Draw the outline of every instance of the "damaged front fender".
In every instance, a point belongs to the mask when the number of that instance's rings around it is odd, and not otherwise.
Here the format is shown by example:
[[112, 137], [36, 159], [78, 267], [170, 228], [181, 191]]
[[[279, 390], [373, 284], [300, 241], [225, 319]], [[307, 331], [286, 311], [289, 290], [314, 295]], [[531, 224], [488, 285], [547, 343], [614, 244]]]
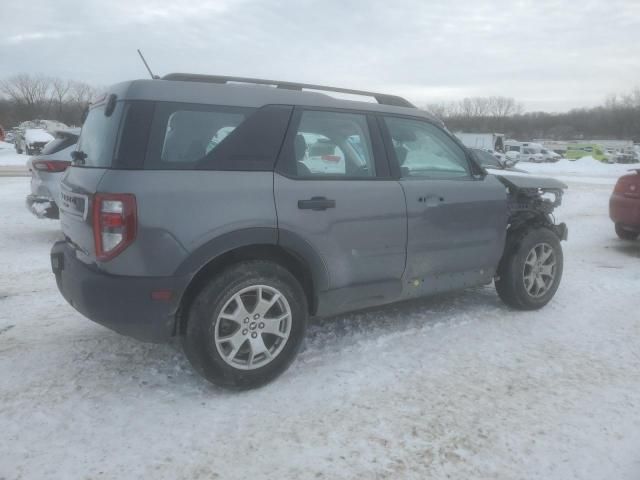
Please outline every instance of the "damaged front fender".
[[508, 213], [509, 217], [508, 230], [513, 231], [529, 226], [543, 226], [552, 230], [560, 240], [566, 240], [568, 236], [568, 229], [565, 223], [555, 224], [552, 214], [555, 209], [561, 205], [563, 195], [567, 185], [558, 180], [550, 178], [525, 175], [520, 176], [512, 175], [497, 175], [498, 180], [508, 189]]

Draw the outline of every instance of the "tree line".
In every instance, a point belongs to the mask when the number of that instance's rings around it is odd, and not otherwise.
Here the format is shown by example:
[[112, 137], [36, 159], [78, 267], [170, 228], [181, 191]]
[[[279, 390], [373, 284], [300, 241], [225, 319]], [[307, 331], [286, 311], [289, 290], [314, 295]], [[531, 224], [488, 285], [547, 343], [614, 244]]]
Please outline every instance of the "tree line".
[[[459, 101], [431, 103], [423, 107], [442, 120], [450, 130], [477, 133], [503, 133], [509, 138], [524, 140], [543, 138], [558, 140], [575, 140], [591, 138], [633, 140], [640, 143], [640, 87], [628, 93], [608, 96], [603, 105], [592, 108], [576, 109], [563, 113], [531, 112], [524, 113], [523, 105], [512, 98], [499, 96], [465, 98]], [[0, 81], [0, 124], [6, 127], [16, 126], [24, 120], [43, 119], [57, 120], [69, 125], [80, 125], [83, 113], [90, 101], [96, 97], [100, 90], [84, 82], [41, 75], [18, 74]]]
[[459, 101], [427, 104], [425, 108], [443, 121], [451, 131], [461, 131], [475, 133], [503, 133], [509, 138], [525, 141], [535, 139], [569, 140], [592, 139], [614, 139], [640, 141], [640, 87], [631, 92], [607, 97], [603, 105], [591, 108], [574, 109], [563, 113], [531, 112], [524, 113], [522, 104], [510, 97], [479, 97], [465, 98]]
[[0, 81], [0, 125], [7, 127], [18, 126], [22, 121], [40, 119], [57, 120], [69, 125], [81, 125], [83, 112], [90, 102], [98, 93], [98, 89], [84, 82], [41, 75], [18, 74]]

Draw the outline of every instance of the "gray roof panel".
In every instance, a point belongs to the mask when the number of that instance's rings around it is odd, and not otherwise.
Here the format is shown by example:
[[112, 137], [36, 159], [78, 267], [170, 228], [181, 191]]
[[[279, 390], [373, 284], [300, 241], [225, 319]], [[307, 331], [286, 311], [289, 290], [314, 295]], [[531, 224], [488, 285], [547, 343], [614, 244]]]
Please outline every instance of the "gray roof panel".
[[386, 105], [373, 102], [364, 102], [341, 99], [313, 91], [304, 91], [247, 84], [222, 84], [188, 81], [158, 80], [143, 79], [124, 82], [113, 85], [108, 92], [116, 94], [119, 100], [142, 100], [175, 102], [259, 108], [265, 105], [274, 104], [296, 105], [311, 107], [351, 109], [365, 111], [396, 114], [426, 118], [435, 122], [440, 123], [437, 119], [425, 111], [415, 108]]

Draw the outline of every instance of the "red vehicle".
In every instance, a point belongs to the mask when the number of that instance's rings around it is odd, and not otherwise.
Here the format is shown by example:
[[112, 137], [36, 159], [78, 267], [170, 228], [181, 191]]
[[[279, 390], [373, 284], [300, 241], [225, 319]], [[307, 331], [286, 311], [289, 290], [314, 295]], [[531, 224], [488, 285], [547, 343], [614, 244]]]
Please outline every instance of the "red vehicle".
[[640, 234], [640, 169], [636, 169], [631, 173], [620, 177], [610, 198], [610, 202], [609, 206], [610, 216], [615, 225], [615, 231], [619, 238], [627, 240], [635, 240]]

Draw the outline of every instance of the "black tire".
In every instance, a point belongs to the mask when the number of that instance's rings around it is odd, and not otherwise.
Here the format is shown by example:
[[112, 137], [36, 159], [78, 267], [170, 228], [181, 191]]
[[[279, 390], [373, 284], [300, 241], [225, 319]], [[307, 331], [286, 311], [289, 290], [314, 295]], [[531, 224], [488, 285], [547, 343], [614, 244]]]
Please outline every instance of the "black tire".
[[[294, 276], [286, 269], [274, 262], [257, 260], [244, 262], [231, 266], [210, 280], [197, 295], [189, 308], [186, 329], [182, 339], [183, 348], [187, 357], [195, 370], [205, 378], [216, 385], [238, 389], [247, 389], [259, 387], [273, 380], [287, 369], [297, 354], [303, 340], [307, 326], [308, 312], [307, 301], [304, 291]], [[291, 319], [289, 336], [281, 350], [269, 363], [251, 370], [237, 368], [227, 362], [219, 352], [214, 340], [216, 322], [224, 306], [239, 292], [254, 285], [265, 285], [276, 289], [285, 297], [291, 312]], [[245, 342], [242, 348], [250, 346]]]
[[616, 223], [615, 226], [615, 231], [618, 237], [623, 240], [635, 240], [640, 236], [640, 232], [636, 231], [628, 230], [624, 229], [620, 224]]
[[[563, 271], [563, 255], [560, 241], [557, 235], [549, 229], [541, 227], [539, 228], [526, 229], [508, 236], [505, 252], [498, 268], [497, 277], [495, 281], [495, 286], [498, 294], [506, 305], [519, 310], [534, 310], [542, 308], [552, 299], [556, 292], [560, 283]], [[554, 276], [545, 292], [539, 296], [534, 296], [526, 289], [524, 276], [526, 259], [533, 248], [541, 244], [545, 244], [551, 247], [555, 256], [555, 263]]]

